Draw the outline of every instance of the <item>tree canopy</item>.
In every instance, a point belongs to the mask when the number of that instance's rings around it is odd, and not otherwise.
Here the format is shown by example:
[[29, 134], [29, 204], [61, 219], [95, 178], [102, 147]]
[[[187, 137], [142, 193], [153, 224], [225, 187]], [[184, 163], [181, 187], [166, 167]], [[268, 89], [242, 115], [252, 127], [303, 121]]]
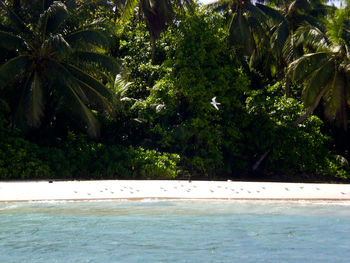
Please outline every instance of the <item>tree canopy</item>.
[[0, 0], [0, 170], [0, 179], [39, 178], [112, 178], [135, 179], [146, 178], [165, 179], [176, 178], [311, 181], [349, 181], [350, 142], [348, 132], [350, 96], [349, 85], [350, 9], [346, 6], [335, 6], [325, 0], [310, 1], [306, 0], [224, 0], [205, 5], [190, 1], [154, 0], [70, 0], [52, 1]]

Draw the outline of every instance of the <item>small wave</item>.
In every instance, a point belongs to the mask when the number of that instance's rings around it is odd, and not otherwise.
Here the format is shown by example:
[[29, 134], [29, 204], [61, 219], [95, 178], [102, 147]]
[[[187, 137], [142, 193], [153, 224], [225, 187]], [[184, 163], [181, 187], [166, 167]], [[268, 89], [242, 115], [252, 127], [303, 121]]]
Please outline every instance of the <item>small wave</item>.
[[0, 211], [7, 210], [15, 209], [19, 207], [19, 205], [18, 205], [10, 204], [12, 205], [7, 205], [4, 207], [0, 207]]

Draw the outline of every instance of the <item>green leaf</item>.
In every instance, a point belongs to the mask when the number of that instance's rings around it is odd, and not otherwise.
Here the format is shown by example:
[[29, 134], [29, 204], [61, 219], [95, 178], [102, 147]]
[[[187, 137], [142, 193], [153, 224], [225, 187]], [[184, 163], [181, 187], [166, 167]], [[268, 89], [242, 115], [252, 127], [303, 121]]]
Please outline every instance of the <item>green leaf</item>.
[[288, 27], [288, 23], [284, 20], [277, 25], [276, 29], [273, 33], [271, 40], [271, 48], [276, 52], [279, 54], [283, 52], [282, 51], [287, 39], [288, 39], [290, 32]]
[[125, 3], [123, 12], [122, 17], [123, 20], [126, 21], [130, 19], [135, 12], [135, 9], [139, 2], [139, 0], [126, 0]]
[[17, 78], [17, 76], [24, 72], [27, 68], [30, 61], [30, 60], [29, 56], [23, 55], [22, 56], [18, 56], [8, 61], [0, 67], [0, 88], [2, 88], [6, 86]]
[[89, 29], [85, 30], [82, 30], [74, 32], [66, 36], [65, 37], [66, 41], [73, 47], [77, 48], [81, 48], [87, 45], [87, 44], [100, 46], [103, 47], [108, 47], [109, 43], [107, 33], [101, 30], [95, 29]]
[[68, 15], [68, 11], [66, 7], [62, 2], [56, 1], [51, 4], [51, 5], [48, 9], [43, 12], [40, 16], [36, 30], [39, 34], [41, 34], [45, 36], [49, 33], [57, 33], [60, 26], [65, 20], [66, 19]]
[[2, 0], [0, 2], [0, 7], [7, 12], [7, 16], [11, 22], [11, 27], [18, 33], [30, 34], [30, 32], [28, 28], [26, 27], [24, 23]]
[[110, 112], [112, 112], [112, 106], [110, 102], [112, 98], [112, 94], [104, 85], [94, 78], [73, 65], [65, 64], [66, 68], [70, 70], [70, 72], [72, 72], [84, 91], [84, 92], [89, 100], [90, 101], [95, 101], [97, 100], [99, 105], [106, 109]]
[[334, 77], [335, 72], [335, 68], [333, 63], [331, 62], [333, 61], [328, 61], [325, 63], [323, 63], [309, 75], [305, 81], [305, 87], [303, 91], [303, 99], [306, 106], [308, 106], [312, 105], [315, 100], [315, 99], [323, 88], [330, 85], [330, 83]]
[[319, 68], [321, 64], [327, 63], [331, 56], [329, 52], [319, 52], [317, 53], [312, 53], [305, 55], [302, 57], [296, 60], [289, 65], [288, 71], [288, 75], [293, 79], [297, 81], [304, 80], [313, 72]]
[[12, 50], [17, 51], [15, 50], [23, 51], [27, 49], [25, 41], [22, 38], [10, 33], [2, 31], [0, 31], [0, 47], [10, 50]]
[[56, 34], [58, 35], [54, 35], [45, 40], [41, 48], [41, 54], [48, 54], [46, 53], [56, 54], [57, 56], [61, 56], [68, 55], [72, 49], [71, 48], [67, 41], [65, 40], [61, 34]]
[[280, 23], [285, 20], [284, 16], [277, 10], [266, 5], [264, 5], [257, 3], [256, 6], [260, 9], [269, 17], [276, 23]]
[[[78, 118], [84, 120], [87, 126], [87, 131], [90, 136], [94, 137], [98, 136], [99, 132], [99, 126], [98, 122], [93, 114], [86, 104], [88, 103], [88, 98], [79, 83], [79, 82], [65, 66], [53, 60], [48, 60], [47, 63], [51, 71], [55, 73], [53, 76], [55, 81], [56, 90], [58, 90], [64, 98], [62, 102], [70, 112]], [[63, 92], [62, 89], [63, 87], [68, 92]]]
[[84, 51], [77, 51], [72, 54], [72, 57], [73, 61], [77, 61], [79, 63], [86, 63], [91, 65], [96, 65], [100, 68], [110, 72], [114, 75], [116, 75], [120, 70], [120, 68], [116, 60], [111, 57], [99, 53]]

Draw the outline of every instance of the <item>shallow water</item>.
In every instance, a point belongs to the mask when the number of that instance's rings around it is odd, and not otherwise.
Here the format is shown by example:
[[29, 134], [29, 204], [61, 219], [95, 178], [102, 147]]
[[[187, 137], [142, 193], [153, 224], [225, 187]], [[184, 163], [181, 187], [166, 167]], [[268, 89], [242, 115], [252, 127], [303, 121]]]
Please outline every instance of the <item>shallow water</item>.
[[49, 263], [54, 262], [185, 262], [326, 262], [349, 262], [350, 254], [350, 203], [270, 202], [237, 201], [233, 202], [217, 201], [204, 202], [178, 201], [165, 201], [143, 200], [145, 201], [105, 202], [53, 202], [31, 203], [0, 203], [0, 262], [10, 263], [15, 262]]

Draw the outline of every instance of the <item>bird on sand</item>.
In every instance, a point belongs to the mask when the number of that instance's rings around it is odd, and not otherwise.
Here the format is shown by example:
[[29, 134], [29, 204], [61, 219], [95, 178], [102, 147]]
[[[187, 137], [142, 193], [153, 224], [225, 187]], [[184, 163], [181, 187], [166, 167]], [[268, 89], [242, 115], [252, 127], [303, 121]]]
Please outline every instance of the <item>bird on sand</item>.
[[211, 103], [216, 110], [219, 110], [218, 105], [222, 104], [217, 102], [216, 101], [216, 97], [213, 97]]

